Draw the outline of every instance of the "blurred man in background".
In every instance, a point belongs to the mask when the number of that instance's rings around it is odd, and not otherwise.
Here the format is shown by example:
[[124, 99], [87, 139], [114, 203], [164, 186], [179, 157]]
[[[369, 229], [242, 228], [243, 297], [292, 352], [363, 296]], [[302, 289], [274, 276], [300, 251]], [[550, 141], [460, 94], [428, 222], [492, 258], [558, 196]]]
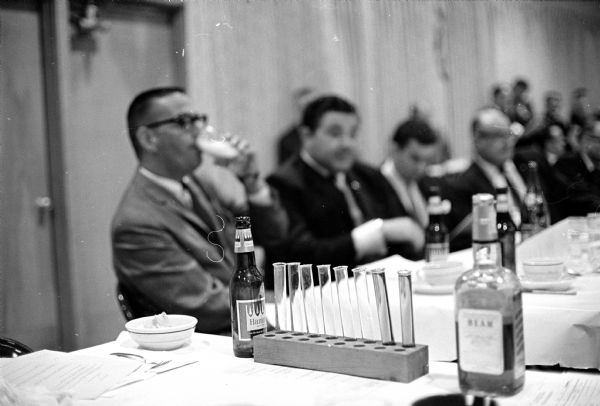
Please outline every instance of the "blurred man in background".
[[325, 96], [312, 101], [304, 110], [301, 128], [302, 148], [298, 156], [288, 161], [268, 178], [268, 182], [277, 190], [290, 219], [290, 230], [284, 243], [284, 251], [289, 261], [318, 264], [347, 265], [351, 267], [396, 253], [412, 258], [421, 257], [424, 240], [422, 228], [404, 212], [395, 194], [383, 176], [377, 169], [357, 161], [357, 140], [360, 121], [355, 108], [350, 102], [336, 96]]

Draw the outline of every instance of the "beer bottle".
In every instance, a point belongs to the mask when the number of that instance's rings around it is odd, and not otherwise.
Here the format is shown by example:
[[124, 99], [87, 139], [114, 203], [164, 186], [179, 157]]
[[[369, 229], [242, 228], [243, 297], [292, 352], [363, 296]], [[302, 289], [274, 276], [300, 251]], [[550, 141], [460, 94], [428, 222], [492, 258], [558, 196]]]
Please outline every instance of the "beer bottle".
[[236, 269], [230, 281], [230, 298], [231, 322], [234, 356], [247, 358], [253, 356], [253, 336], [267, 332], [267, 326], [265, 308], [265, 292], [263, 276], [256, 264], [250, 221], [250, 217], [236, 217], [236, 226], [234, 252], [236, 253]]
[[460, 276], [455, 287], [455, 313], [459, 382], [462, 393], [480, 396], [510, 396], [520, 391], [524, 385], [525, 365], [521, 285], [516, 274], [500, 265], [500, 249], [497, 236], [496, 215], [493, 196], [489, 194], [475, 194], [473, 198], [473, 225], [472, 244], [474, 259], [473, 269], [467, 271]]
[[523, 202], [522, 208], [521, 237], [523, 241], [536, 234], [550, 225], [550, 218], [546, 200], [543, 193], [539, 177], [537, 163], [534, 161], [528, 161], [527, 166], [527, 175], [526, 179], [527, 187]]
[[516, 250], [515, 246], [516, 242], [516, 236], [517, 228], [510, 215], [509, 210], [508, 190], [506, 187], [496, 188], [496, 201], [497, 219], [496, 223], [501, 250], [502, 266], [516, 273]]
[[425, 230], [425, 262], [443, 261], [447, 260], [449, 253], [449, 233], [444, 221], [445, 209], [440, 195], [439, 188], [435, 187], [431, 187], [427, 205], [427, 209], [429, 216], [429, 222]]

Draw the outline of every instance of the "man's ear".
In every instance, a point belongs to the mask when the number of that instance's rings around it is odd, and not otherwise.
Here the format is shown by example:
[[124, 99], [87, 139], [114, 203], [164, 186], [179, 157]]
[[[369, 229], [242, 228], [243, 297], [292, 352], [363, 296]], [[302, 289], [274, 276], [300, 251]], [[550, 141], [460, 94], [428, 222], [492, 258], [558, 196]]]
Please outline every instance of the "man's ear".
[[147, 151], [156, 151], [158, 147], [157, 142], [158, 138], [150, 129], [144, 126], [140, 126], [136, 131], [136, 138], [142, 150]]
[[305, 145], [306, 141], [311, 138], [312, 138], [312, 134], [310, 130], [307, 126], [302, 125], [302, 126], [299, 127], [300, 137], [300, 139], [302, 143], [302, 145]]

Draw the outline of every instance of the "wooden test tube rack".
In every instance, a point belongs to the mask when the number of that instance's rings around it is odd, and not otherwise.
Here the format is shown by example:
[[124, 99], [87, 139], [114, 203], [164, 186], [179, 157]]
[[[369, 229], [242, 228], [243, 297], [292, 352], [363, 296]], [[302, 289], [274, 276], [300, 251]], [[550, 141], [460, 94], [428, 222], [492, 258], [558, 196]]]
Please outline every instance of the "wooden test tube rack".
[[254, 362], [303, 368], [406, 383], [424, 375], [428, 374], [428, 346], [418, 344], [413, 347], [404, 347], [399, 343], [383, 345], [381, 341], [296, 332], [284, 331], [273, 331], [254, 337]]

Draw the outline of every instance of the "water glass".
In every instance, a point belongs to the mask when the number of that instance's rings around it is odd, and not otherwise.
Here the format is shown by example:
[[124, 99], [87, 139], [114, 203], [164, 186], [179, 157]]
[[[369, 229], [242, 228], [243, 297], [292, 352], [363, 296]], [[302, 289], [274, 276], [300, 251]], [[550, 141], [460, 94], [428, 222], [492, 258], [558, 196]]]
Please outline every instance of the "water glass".
[[588, 256], [588, 251], [589, 237], [587, 221], [586, 217], [568, 217], [567, 222], [568, 226], [567, 230], [568, 252], [568, 257], [566, 264], [570, 272], [582, 274], [591, 272]]
[[589, 240], [588, 247], [588, 257], [592, 273], [593, 272], [600, 272], [600, 213], [591, 213], [587, 215], [588, 236]]

